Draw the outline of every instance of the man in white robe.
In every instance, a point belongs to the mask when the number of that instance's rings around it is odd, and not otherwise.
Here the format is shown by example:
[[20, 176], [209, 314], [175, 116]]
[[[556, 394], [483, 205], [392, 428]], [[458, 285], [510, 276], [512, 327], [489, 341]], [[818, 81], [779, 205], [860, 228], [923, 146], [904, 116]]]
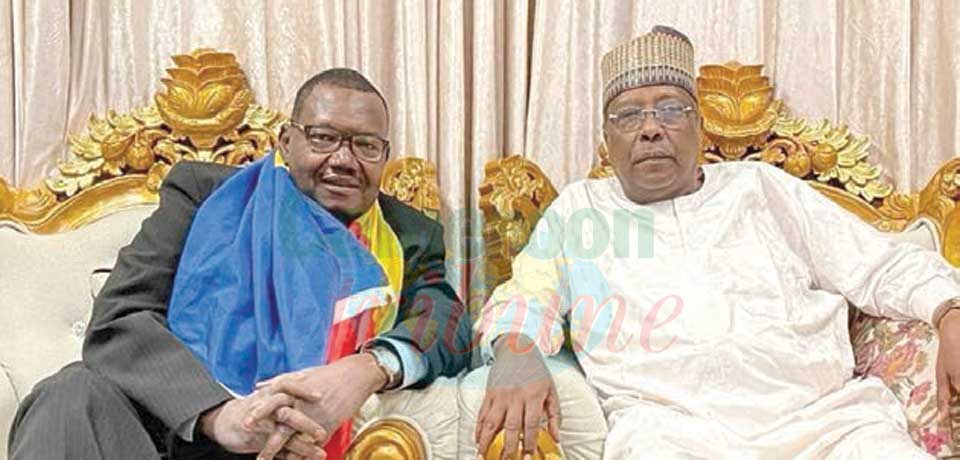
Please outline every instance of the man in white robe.
[[555, 438], [560, 420], [557, 394], [541, 357], [560, 352], [566, 328], [589, 385], [597, 392], [609, 428], [603, 459], [931, 459], [908, 435], [902, 405], [878, 378], [854, 378], [854, 360], [847, 326], [848, 302], [872, 315], [926, 321], [940, 328], [941, 350], [938, 365], [940, 398], [945, 402], [960, 383], [960, 311], [956, 310], [960, 276], [937, 254], [908, 243], [897, 244], [794, 177], [762, 162], [736, 162], [698, 167], [699, 121], [693, 78], [693, 50], [687, 38], [673, 29], [661, 27], [616, 49], [604, 58], [605, 116], [604, 136], [616, 177], [572, 183], [555, 200], [514, 262], [513, 278], [495, 291], [476, 326], [483, 337], [484, 354], [493, 363], [475, 433], [481, 453], [500, 429], [505, 431], [505, 452], [532, 451], [534, 435], [544, 421]]

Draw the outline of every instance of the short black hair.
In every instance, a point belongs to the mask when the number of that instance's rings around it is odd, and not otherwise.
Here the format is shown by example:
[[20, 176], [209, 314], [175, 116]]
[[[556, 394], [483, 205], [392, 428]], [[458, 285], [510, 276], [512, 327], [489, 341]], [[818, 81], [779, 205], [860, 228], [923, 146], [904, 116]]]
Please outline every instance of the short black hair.
[[349, 89], [376, 94], [383, 104], [384, 108], [389, 120], [389, 110], [385, 99], [379, 90], [364, 76], [359, 72], [353, 69], [347, 68], [333, 68], [321, 72], [313, 76], [300, 86], [296, 95], [294, 105], [291, 115], [291, 119], [296, 119], [300, 114], [307, 99], [316, 87], [323, 85], [340, 88]]

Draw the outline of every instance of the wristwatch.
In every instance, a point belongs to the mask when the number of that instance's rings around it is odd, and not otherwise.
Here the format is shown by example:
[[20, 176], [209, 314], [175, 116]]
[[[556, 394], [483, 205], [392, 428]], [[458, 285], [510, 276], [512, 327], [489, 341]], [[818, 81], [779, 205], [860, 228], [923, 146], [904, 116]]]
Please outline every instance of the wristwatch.
[[387, 377], [387, 382], [380, 391], [384, 391], [393, 389], [400, 385], [402, 381], [403, 373], [402, 364], [397, 354], [391, 350], [379, 344], [375, 344], [364, 349], [363, 351], [372, 355], [376, 361], [379, 368], [384, 372]]

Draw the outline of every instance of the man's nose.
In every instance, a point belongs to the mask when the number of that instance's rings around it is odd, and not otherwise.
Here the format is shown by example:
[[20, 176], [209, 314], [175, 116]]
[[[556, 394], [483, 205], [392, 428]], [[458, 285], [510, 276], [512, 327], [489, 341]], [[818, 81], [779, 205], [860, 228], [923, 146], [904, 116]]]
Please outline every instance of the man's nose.
[[645, 115], [641, 123], [638, 133], [639, 138], [643, 141], [654, 142], [661, 140], [665, 133], [662, 125], [659, 119], [652, 115]]
[[331, 153], [329, 161], [330, 165], [335, 167], [356, 169], [356, 160], [351, 150], [350, 144], [344, 141], [339, 148]]

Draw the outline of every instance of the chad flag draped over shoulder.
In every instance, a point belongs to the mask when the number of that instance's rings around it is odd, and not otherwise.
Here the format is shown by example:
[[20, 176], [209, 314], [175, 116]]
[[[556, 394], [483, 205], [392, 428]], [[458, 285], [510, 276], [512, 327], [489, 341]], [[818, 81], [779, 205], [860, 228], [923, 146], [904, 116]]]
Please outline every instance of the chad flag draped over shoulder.
[[[364, 341], [392, 327], [395, 320], [403, 268], [402, 250], [395, 234], [386, 223], [377, 204], [348, 227], [298, 190], [276, 153], [255, 162], [229, 178], [202, 203], [191, 226], [177, 270], [168, 315], [169, 329], [203, 362], [214, 378], [238, 397], [254, 392], [256, 383], [287, 372], [322, 365], [355, 352]], [[350, 425], [348, 421], [335, 432], [325, 447], [329, 458], [341, 458], [349, 442]]]

